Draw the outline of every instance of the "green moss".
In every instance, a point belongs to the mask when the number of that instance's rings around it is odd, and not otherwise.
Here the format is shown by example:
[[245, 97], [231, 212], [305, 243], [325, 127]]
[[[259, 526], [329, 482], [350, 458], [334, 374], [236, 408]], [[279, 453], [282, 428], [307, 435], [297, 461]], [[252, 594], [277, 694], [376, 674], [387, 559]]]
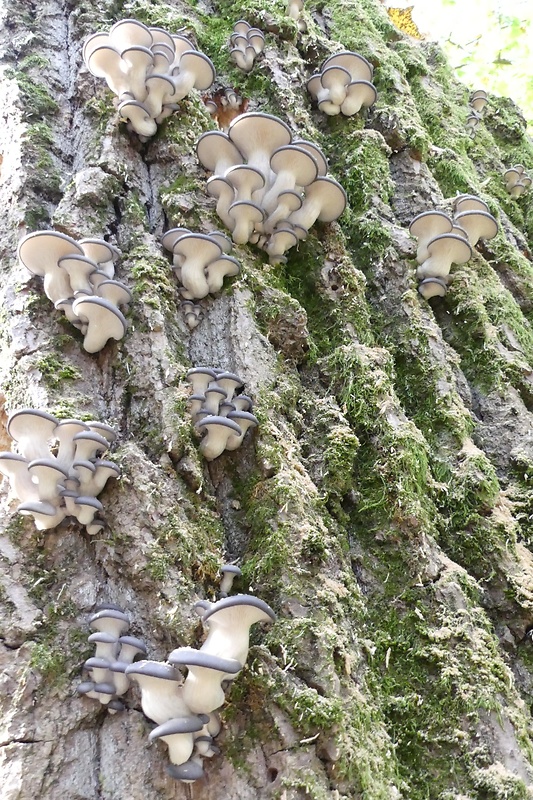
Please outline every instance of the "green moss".
[[177, 294], [170, 263], [161, 255], [153, 252], [145, 245], [139, 245], [128, 252], [128, 262], [132, 265], [129, 269], [129, 273], [134, 281], [133, 288], [134, 299], [144, 304], [161, 311], [173, 310], [176, 314]]
[[35, 366], [41, 373], [46, 384], [52, 389], [58, 389], [65, 380], [69, 381], [81, 379], [81, 374], [78, 369], [70, 365], [63, 359], [58, 358], [55, 354], [50, 354], [40, 359], [36, 362]]
[[14, 70], [10, 68], [6, 70], [6, 77], [15, 80], [19, 86], [21, 102], [23, 107], [23, 112], [22, 116], [25, 121], [30, 121], [53, 115], [58, 111], [59, 107], [57, 103], [50, 94], [46, 86], [28, 75], [21, 70]]
[[391, 151], [380, 134], [371, 130], [351, 130], [345, 128], [341, 131], [342, 141], [342, 150], [334, 136], [331, 148], [332, 152], [340, 151], [335, 164], [335, 168], [338, 174], [342, 176], [342, 185], [346, 192], [352, 213], [357, 214], [365, 212], [376, 203], [377, 198], [388, 205], [393, 191], [393, 186], [390, 176], [388, 157]]

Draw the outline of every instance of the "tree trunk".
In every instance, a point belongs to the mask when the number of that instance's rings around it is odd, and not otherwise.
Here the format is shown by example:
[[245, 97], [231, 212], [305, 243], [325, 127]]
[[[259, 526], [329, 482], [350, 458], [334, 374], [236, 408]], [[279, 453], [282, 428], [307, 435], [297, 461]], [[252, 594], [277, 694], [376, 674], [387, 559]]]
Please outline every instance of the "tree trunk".
[[[1, 384], [5, 414], [24, 407], [41, 408], [61, 418], [90, 418], [110, 423], [121, 433], [111, 457], [123, 471], [100, 495], [108, 524], [92, 538], [76, 523], [39, 533], [4, 486], [1, 580], [1, 800], [152, 800], [165, 798], [323, 800], [519, 800], [533, 796], [531, 721], [533, 647], [527, 634], [532, 618], [533, 335], [532, 192], [517, 201], [507, 195], [501, 173], [517, 161], [533, 168], [533, 152], [521, 114], [509, 100], [493, 97], [473, 141], [465, 133], [469, 91], [452, 78], [440, 49], [399, 33], [377, 0], [335, 0], [306, 6], [307, 32], [300, 34], [279, 3], [246, 0], [240, 15], [267, 34], [266, 48], [247, 77], [230, 63], [227, 42], [238, 11], [226, 0], [187, 3], [5, 0], [2, 38], [4, 110], [1, 140], [2, 253]], [[347, 190], [349, 207], [337, 224], [315, 226], [307, 241], [289, 251], [287, 265], [272, 266], [255, 246], [235, 246], [243, 273], [204, 303], [204, 319], [191, 333], [182, 317], [175, 278], [159, 241], [164, 230], [179, 225], [204, 232], [223, 227], [205, 190], [207, 175], [195, 156], [195, 140], [215, 125], [195, 91], [146, 144], [119, 122], [110, 91], [82, 65], [83, 38], [127, 17], [187, 34], [216, 64], [218, 86], [236, 88], [253, 109], [275, 114], [326, 151], [332, 176]], [[238, 591], [256, 593], [279, 615], [273, 627], [254, 630], [247, 666], [227, 692], [218, 756], [208, 762], [206, 779], [187, 788], [166, 775], [167, 749], [162, 743], [148, 747], [149, 724], [134, 688], [128, 692], [126, 711], [113, 716], [76, 692], [83, 661], [93, 655], [87, 622], [95, 604], [108, 601], [123, 606], [132, 621], [131, 633], [146, 640], [150, 659], [163, 660], [176, 646], [200, 646], [203, 631], [191, 605], [217, 595], [219, 567], [230, 559], [243, 566]], [[42, 281], [16, 262], [17, 241], [29, 231], [52, 228], [74, 237], [105, 237], [122, 251], [116, 276], [134, 291], [128, 333], [94, 356], [83, 351], [81, 336], [42, 293]], [[454, 268], [447, 297], [426, 302], [416, 291], [415, 243], [406, 230], [413, 216], [435, 207], [448, 211], [457, 192], [481, 196], [499, 221], [499, 236], [477, 246], [469, 263]], [[240, 448], [209, 463], [201, 457], [189, 413], [186, 369], [203, 365], [229, 369], [242, 377], [260, 423]], [[304, 84], [327, 56], [342, 49], [356, 50], [374, 64], [378, 101], [372, 110], [352, 118], [324, 116], [312, 105]]]

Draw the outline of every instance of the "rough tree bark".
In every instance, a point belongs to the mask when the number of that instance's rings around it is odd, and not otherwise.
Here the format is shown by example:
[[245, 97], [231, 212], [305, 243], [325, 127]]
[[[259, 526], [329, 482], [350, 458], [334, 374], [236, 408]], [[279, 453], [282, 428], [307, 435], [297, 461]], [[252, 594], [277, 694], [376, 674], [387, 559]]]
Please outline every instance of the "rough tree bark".
[[[516, 800], [533, 796], [531, 721], [533, 647], [526, 634], [532, 620], [533, 334], [532, 195], [513, 202], [502, 187], [501, 171], [519, 160], [533, 168], [533, 152], [522, 116], [510, 101], [493, 97], [474, 141], [465, 136], [468, 90], [452, 79], [440, 50], [397, 32], [376, 0], [319, 0], [306, 4], [307, 33], [299, 35], [278, 1], [246, 0], [240, 14], [267, 33], [267, 49], [248, 77], [231, 67], [226, 44], [237, 12], [230, 2], [4, 0], [1, 153], [2, 242], [1, 387], [4, 412], [31, 405], [66, 418], [83, 415], [112, 423], [121, 433], [113, 455], [124, 475], [101, 494], [108, 526], [92, 539], [73, 524], [40, 535], [3, 488], [0, 576], [1, 798], [7, 800], [206, 798], [421, 800]], [[237, 87], [254, 108], [276, 114], [327, 152], [331, 174], [346, 188], [350, 206], [337, 225], [319, 226], [282, 267], [272, 267], [253, 246], [235, 248], [244, 270], [218, 297], [207, 300], [203, 322], [191, 334], [182, 321], [174, 278], [159, 241], [168, 226], [183, 225], [204, 231], [220, 227], [193, 149], [198, 135], [215, 126], [196, 94], [145, 145], [118, 123], [110, 92], [80, 63], [83, 37], [127, 16], [187, 34], [215, 61], [220, 85]], [[87, 619], [96, 601], [122, 604], [154, 659], [163, 659], [172, 648], [202, 641], [193, 601], [215, 596], [218, 567], [230, 557], [243, 565], [240, 591], [253, 590], [276, 609], [279, 621], [269, 630], [255, 631], [248, 665], [227, 695], [220, 755], [209, 763], [207, 780], [188, 789], [165, 775], [166, 747], [146, 745], [149, 726], [132, 691], [126, 712], [112, 717], [75, 693], [83, 660], [89, 656]], [[41, 284], [16, 263], [16, 245], [22, 234], [51, 226], [72, 236], [107, 237], [122, 253], [117, 275], [135, 292], [128, 334], [93, 357], [83, 352], [80, 337], [42, 293]], [[406, 229], [413, 216], [434, 206], [446, 210], [457, 191], [480, 195], [499, 219], [500, 233], [455, 272], [447, 298], [426, 303], [415, 291], [414, 244]], [[228, 368], [244, 377], [261, 425], [240, 450], [204, 463], [186, 409], [186, 370], [195, 364]], [[325, 118], [310, 105], [304, 82], [329, 53], [353, 48], [374, 63], [379, 100], [365, 118]]]

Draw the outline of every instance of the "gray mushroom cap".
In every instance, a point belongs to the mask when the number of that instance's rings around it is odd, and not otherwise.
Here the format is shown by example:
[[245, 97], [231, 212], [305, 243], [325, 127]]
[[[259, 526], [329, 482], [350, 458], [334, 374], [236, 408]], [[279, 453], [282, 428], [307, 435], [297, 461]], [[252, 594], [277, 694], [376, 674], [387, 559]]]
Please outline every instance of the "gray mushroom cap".
[[90, 353], [99, 352], [105, 345], [109, 339], [120, 340], [125, 334], [127, 327], [126, 319], [113, 304], [102, 298], [90, 296], [77, 298], [73, 304], [74, 313], [84, 322], [89, 325], [85, 336], [83, 345], [85, 350]]
[[168, 665], [160, 662], [145, 660], [141, 660], [128, 666], [126, 670], [126, 674], [136, 680], [143, 676], [181, 683], [182, 677], [179, 671]]
[[217, 379], [217, 370], [207, 367], [196, 367], [187, 371], [186, 379], [192, 384], [193, 388], [194, 394], [198, 395], [199, 394], [204, 395], [209, 383]]
[[281, 120], [274, 116], [257, 112], [252, 112], [240, 115], [231, 122], [228, 131], [228, 137], [248, 160], [251, 165], [257, 167], [268, 178], [268, 168], [264, 167], [265, 158], [268, 162], [273, 152], [279, 147], [290, 144], [292, 136], [289, 126]]
[[208, 622], [213, 615], [225, 610], [240, 606], [251, 606], [262, 612], [272, 621], [276, 621], [276, 615], [267, 603], [259, 598], [250, 595], [240, 594], [219, 600], [208, 609], [203, 616], [203, 621]]
[[427, 300], [437, 296], [442, 297], [446, 295], [447, 291], [447, 285], [445, 280], [436, 277], [432, 278], [425, 278], [420, 284], [418, 288], [419, 293]]
[[467, 210], [457, 214], [455, 218], [456, 222], [467, 231], [469, 241], [472, 246], [476, 244], [480, 238], [487, 239], [492, 239], [497, 235], [498, 229], [498, 225], [496, 220], [490, 213], [479, 210]]
[[373, 74], [373, 66], [368, 60], [359, 54], [351, 51], [342, 51], [327, 58], [324, 62], [321, 69], [322, 72], [330, 66], [338, 66], [342, 67], [348, 71], [352, 81], [359, 80], [371, 81]]
[[131, 99], [127, 99], [118, 105], [118, 111], [122, 118], [130, 121], [133, 130], [141, 136], [150, 137], [156, 133], [157, 129], [157, 123], [152, 119], [146, 106], [139, 102]]
[[107, 440], [110, 445], [117, 439], [117, 434], [113, 427], [105, 423], [100, 422], [96, 421], [89, 421], [87, 424], [90, 430], [98, 434]]
[[242, 665], [234, 659], [227, 659], [216, 656], [188, 647], [182, 647], [174, 650], [170, 653], [167, 660], [173, 665], [179, 666], [198, 667], [219, 672], [234, 674], [238, 673], [242, 669]]
[[112, 262], [118, 258], [120, 254], [118, 250], [111, 244], [103, 240], [95, 238], [84, 238], [79, 241], [79, 244], [82, 249], [85, 256], [100, 265]]
[[49, 457], [50, 453], [47, 444], [53, 437], [54, 431], [58, 423], [57, 419], [46, 412], [35, 409], [21, 409], [10, 414], [6, 427], [8, 435], [19, 444], [23, 456], [31, 460], [43, 457]]
[[202, 441], [201, 448], [203, 454], [207, 460], [212, 460], [218, 457], [225, 449], [228, 438], [233, 434], [241, 435], [241, 430], [238, 424], [230, 420], [226, 417], [215, 415], [208, 415], [195, 424], [195, 428], [203, 432], [204, 430], [209, 433]]
[[118, 638], [128, 630], [129, 626], [129, 619], [123, 612], [115, 608], [108, 608], [106, 607], [92, 615], [89, 621], [89, 626], [94, 629], [114, 635]]
[[476, 196], [464, 194], [457, 197], [454, 202], [454, 207], [457, 214], [464, 212], [464, 211], [479, 210], [488, 212], [489, 210], [488, 205], [482, 200]]
[[191, 760], [178, 766], [171, 764], [166, 767], [166, 772], [172, 777], [182, 782], [193, 782], [204, 778], [205, 776], [202, 766], [195, 761]]
[[472, 257], [472, 249], [470, 245], [463, 237], [452, 234], [443, 234], [432, 239], [428, 244], [428, 249], [429, 257], [417, 268], [417, 277], [421, 279], [424, 278], [435, 277], [444, 278], [449, 274], [451, 263], [460, 264], [466, 263]]
[[37, 275], [44, 276], [47, 270], [57, 268], [59, 258], [70, 255], [84, 255], [82, 248], [75, 240], [64, 234], [53, 231], [39, 231], [28, 234], [19, 242], [17, 254], [20, 260], [29, 271]]
[[409, 227], [409, 232], [419, 240], [417, 251], [417, 262], [421, 263], [426, 260], [429, 256], [427, 245], [431, 239], [438, 235], [451, 232], [453, 227], [451, 219], [444, 213], [439, 211], [434, 210], [421, 213], [414, 218]]
[[235, 144], [229, 139], [228, 135], [219, 131], [209, 131], [201, 135], [196, 146], [197, 157], [205, 169], [214, 172], [215, 176], [222, 177], [228, 168], [243, 163], [242, 154]]
[[165, 736], [171, 736], [176, 734], [189, 733], [200, 731], [209, 719], [208, 715], [201, 714], [169, 720], [153, 729], [149, 735], [149, 742]]

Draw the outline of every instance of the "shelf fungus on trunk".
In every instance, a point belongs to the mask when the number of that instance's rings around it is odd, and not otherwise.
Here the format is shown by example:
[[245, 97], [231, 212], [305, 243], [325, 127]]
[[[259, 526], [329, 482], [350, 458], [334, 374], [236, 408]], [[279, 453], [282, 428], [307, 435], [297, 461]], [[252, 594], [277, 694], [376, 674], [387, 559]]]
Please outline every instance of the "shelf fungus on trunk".
[[487, 204], [479, 198], [471, 195], [459, 195], [454, 202], [454, 215], [452, 219], [442, 212], [437, 210], [423, 212], [413, 219], [409, 228], [410, 233], [418, 239], [417, 258], [418, 265], [417, 276], [420, 282], [418, 288], [421, 295], [426, 299], [445, 296], [452, 264], [464, 264], [472, 257], [472, 249], [480, 239], [490, 239], [497, 235], [498, 227], [496, 219], [489, 213]]
[[243, 386], [243, 382], [237, 375], [223, 370], [206, 367], [190, 369], [186, 376], [193, 388], [193, 393], [190, 398], [192, 415], [196, 429], [204, 435], [200, 445], [200, 449], [205, 458], [211, 462], [226, 450], [235, 450], [240, 446], [248, 429], [258, 425], [258, 420], [251, 412], [252, 402], [247, 395], [235, 395]]
[[90, 353], [99, 352], [110, 339], [121, 340], [127, 329], [127, 323], [118, 306], [127, 307], [132, 297], [130, 290], [122, 283], [114, 280], [114, 262], [118, 257], [118, 251], [107, 242], [97, 239], [83, 239], [78, 242], [67, 236], [55, 231], [38, 231], [29, 234], [20, 241], [18, 251], [19, 260], [31, 273], [44, 277], [44, 291], [56, 309], [63, 310], [68, 319], [84, 336], [83, 348]]
[[149, 27], [135, 20], [128, 19], [117, 22], [108, 33], [102, 32], [88, 36], [83, 48], [84, 63], [94, 76], [105, 79], [109, 88], [117, 97], [118, 110], [121, 116], [140, 137], [145, 140], [156, 133], [157, 125], [177, 110], [179, 101], [183, 100], [193, 88], [203, 91], [208, 89], [215, 80], [215, 69], [210, 59], [195, 48], [191, 41], [184, 36], [170, 33], [158, 27]]
[[505, 171], [504, 177], [506, 189], [513, 198], [518, 198], [531, 186], [532, 178], [526, 173], [524, 165], [518, 164]]
[[373, 105], [377, 99], [377, 92], [371, 81], [373, 74], [373, 66], [362, 56], [352, 51], [344, 51], [329, 57], [324, 62], [319, 72], [314, 74], [307, 83], [307, 89], [322, 112], [331, 116], [341, 114], [348, 116], [354, 116], [361, 108]]
[[191, 329], [198, 325], [201, 315], [201, 308], [192, 301], [204, 299], [210, 293], [216, 293], [222, 289], [224, 278], [238, 275], [240, 271], [240, 263], [228, 254], [231, 250], [231, 239], [217, 230], [208, 234], [195, 233], [185, 228], [175, 228], [168, 231], [162, 238], [163, 246], [173, 254], [173, 269], [181, 285], [182, 309], [187, 323]]
[[314, 143], [294, 138], [286, 123], [274, 116], [257, 112], [252, 112], [238, 116], [230, 125], [227, 133], [210, 131], [201, 136], [197, 145], [197, 155], [203, 166], [215, 174], [207, 181], [207, 192], [217, 199], [217, 214], [230, 231], [234, 242], [238, 244], [254, 243], [267, 252], [271, 263], [286, 263], [285, 253], [308, 235], [308, 231], [316, 221], [333, 222], [344, 212], [347, 200], [345, 191], [335, 180], [326, 176], [327, 161], [323, 153]]
[[74, 516], [80, 524], [85, 525], [90, 536], [98, 533], [105, 525], [100, 515], [104, 507], [96, 498], [111, 477], [118, 478], [121, 473], [117, 465], [100, 457], [105, 453], [116, 437], [112, 428], [104, 423], [69, 420], [59, 421], [48, 413], [35, 409], [24, 409], [11, 413], [6, 428], [8, 433], [17, 444], [20, 453], [0, 452], [0, 472], [9, 478], [11, 489], [21, 502], [17, 508], [20, 513], [33, 516], [37, 530], [53, 529], [68, 516]]
[[126, 673], [126, 668], [131, 665], [136, 655], [146, 655], [146, 646], [140, 639], [125, 635], [129, 627], [129, 618], [119, 607], [112, 607], [101, 607], [90, 617], [89, 624], [94, 631], [88, 638], [89, 643], [96, 645], [95, 656], [85, 661], [83, 667], [90, 677], [76, 687], [77, 693], [99, 701], [111, 714], [123, 709], [124, 705], [118, 698], [126, 693], [131, 683]]
[[230, 39], [230, 54], [233, 60], [239, 68], [246, 73], [252, 70], [256, 57], [264, 50], [265, 38], [261, 30], [253, 27], [247, 22], [241, 19], [235, 23]]
[[[162, 741], [167, 745], [170, 763], [166, 770], [174, 779], [187, 783], [201, 779], [204, 775], [203, 762], [220, 752], [213, 741], [221, 729], [220, 719], [216, 711], [224, 704], [227, 682], [235, 679], [242, 670], [247, 659], [251, 626], [257, 623], [272, 623], [276, 618], [272, 609], [262, 600], [251, 595], [236, 595], [228, 597], [233, 577], [241, 574], [239, 568], [230, 564], [222, 567], [220, 593], [224, 597], [216, 602], [200, 601], [195, 604], [208, 635], [200, 649], [185, 646], [177, 648], [169, 654], [166, 662], [143, 660], [127, 665], [124, 671], [125, 678], [137, 684], [141, 694], [141, 706], [145, 715], [158, 725], [149, 734], [149, 742]], [[89, 638], [97, 644], [96, 656], [85, 663], [85, 668], [90, 671], [92, 680], [83, 684], [78, 690], [109, 706], [120, 694], [116, 681], [116, 664], [122, 660], [122, 654], [114, 661], [116, 643], [128, 639], [121, 631], [112, 627], [116, 617], [119, 621], [124, 615], [115, 610], [103, 610], [98, 616], [98, 632]], [[207, 389], [210, 370], [199, 369], [195, 374], [198, 389]], [[226, 382], [230, 393], [237, 388], [227, 373], [221, 380]]]

